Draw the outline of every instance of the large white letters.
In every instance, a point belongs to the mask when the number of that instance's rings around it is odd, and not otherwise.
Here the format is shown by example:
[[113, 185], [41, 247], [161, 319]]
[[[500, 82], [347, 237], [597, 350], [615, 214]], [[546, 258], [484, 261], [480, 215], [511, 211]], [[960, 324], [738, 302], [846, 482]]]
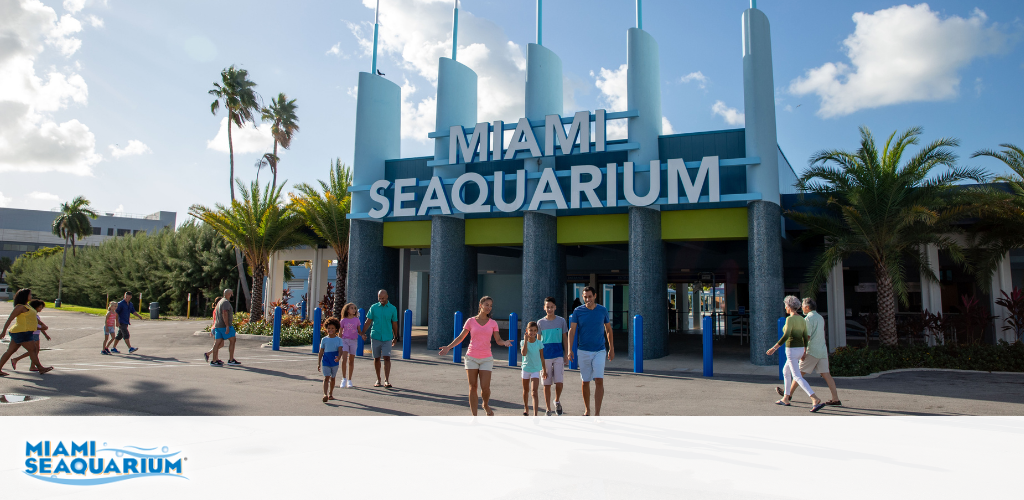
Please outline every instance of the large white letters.
[[418, 216], [426, 215], [430, 208], [439, 208], [444, 215], [450, 215], [451, 211], [443, 185], [442, 181], [440, 177], [434, 176], [431, 179], [418, 212]]
[[[570, 207], [574, 209], [581, 208], [581, 193], [584, 193], [592, 208], [597, 208], [602, 206], [600, 200], [595, 192], [602, 180], [600, 169], [592, 165], [578, 165], [571, 167], [570, 196]], [[586, 182], [582, 182], [581, 178], [584, 174], [589, 175], [591, 179]]]
[[378, 180], [372, 184], [370, 191], [370, 196], [373, 201], [381, 205], [381, 209], [371, 209], [368, 213], [369, 216], [373, 218], [382, 218], [386, 216], [390, 209], [390, 202], [386, 196], [379, 192], [390, 187], [391, 182], [386, 180]]
[[494, 204], [501, 212], [514, 212], [519, 210], [522, 206], [525, 200], [526, 188], [526, 180], [527, 174], [526, 170], [518, 170], [516, 174], [516, 188], [514, 200], [509, 204], [504, 201], [504, 172], [500, 171], [496, 171], [494, 175]]
[[472, 162], [475, 155], [479, 149], [479, 161], [487, 161], [489, 148], [488, 146], [489, 130], [489, 125], [487, 122], [477, 123], [471, 136], [467, 143], [463, 127], [458, 125], [450, 127], [450, 133], [449, 156], [448, 161], [449, 165], [454, 165], [460, 163], [457, 159], [457, 153], [462, 152], [462, 159], [461, 163], [468, 163]]
[[416, 207], [403, 208], [403, 201], [415, 201], [415, 193], [405, 193], [403, 188], [416, 186], [417, 179], [412, 178], [396, 179], [394, 183], [395, 184], [394, 195], [394, 217], [416, 216]]
[[514, 159], [517, 151], [528, 150], [533, 157], [541, 157], [541, 152], [531, 127], [527, 118], [521, 118], [518, 123], [513, 135], [512, 140], [506, 153], [504, 159], [509, 160]]
[[703, 157], [695, 180], [691, 182], [685, 163], [682, 159], [668, 159], [668, 192], [667, 203], [672, 204], [679, 204], [678, 186], [681, 179], [686, 195], [687, 203], [697, 203], [706, 178], [708, 182], [709, 202], [720, 202], [719, 163], [719, 156]]
[[635, 206], [648, 206], [654, 203], [660, 194], [660, 163], [657, 159], [650, 162], [650, 188], [647, 194], [641, 197], [636, 194], [634, 188], [634, 167], [632, 162], [624, 162], [624, 194], [628, 203]]
[[[478, 173], [471, 172], [462, 175], [456, 180], [452, 188], [452, 202], [456, 210], [463, 213], [490, 213], [490, 206], [484, 204], [488, 194], [488, 185], [485, 178]], [[471, 182], [477, 185], [480, 192], [476, 200], [472, 203], [468, 204], [464, 201], [462, 188], [467, 182]]]
[[560, 144], [563, 155], [571, 155], [578, 136], [580, 145], [580, 153], [589, 153], [590, 142], [589, 137], [590, 112], [586, 111], [576, 112], [567, 136], [564, 129], [559, 115], [546, 115], [545, 120], [545, 156], [555, 156], [555, 139]]
[[544, 170], [532, 197], [528, 210], [532, 211], [537, 210], [542, 202], [547, 201], [554, 201], [558, 209], [567, 209], [567, 206], [553, 169], [549, 168]]

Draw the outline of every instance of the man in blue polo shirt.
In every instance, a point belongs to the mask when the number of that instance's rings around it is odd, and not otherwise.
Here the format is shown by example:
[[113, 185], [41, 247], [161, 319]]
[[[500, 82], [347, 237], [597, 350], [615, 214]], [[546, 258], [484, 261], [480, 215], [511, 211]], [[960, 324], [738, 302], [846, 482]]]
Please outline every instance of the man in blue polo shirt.
[[[578, 334], [578, 359], [582, 383], [582, 393], [586, 410], [584, 416], [599, 416], [604, 393], [603, 375], [606, 360], [614, 360], [614, 346], [608, 311], [605, 307], [595, 303], [596, 291], [594, 287], [586, 286], [583, 293], [584, 304], [574, 309], [569, 334], [569, 346], [573, 345], [574, 340]], [[595, 406], [593, 414], [590, 409], [590, 388], [589, 384], [592, 379], [595, 383]], [[566, 353], [569, 360], [573, 358], [572, 350]], [[607, 351], [604, 345], [607, 339]]]
[[367, 312], [364, 326], [361, 334], [365, 341], [367, 331], [370, 331], [371, 350], [374, 361], [374, 366], [377, 378], [374, 387], [381, 387], [381, 358], [383, 358], [384, 372], [383, 387], [388, 388], [393, 387], [389, 380], [390, 376], [391, 362], [390, 358], [391, 350], [398, 338], [397, 308], [389, 302], [387, 291], [382, 289], [378, 293], [378, 302], [373, 304]]
[[130, 321], [130, 317], [133, 313], [139, 320], [143, 319], [137, 312], [131, 301], [133, 293], [126, 291], [124, 295], [123, 300], [119, 301], [116, 307], [116, 313], [118, 316], [118, 329], [113, 346], [109, 352], [120, 353], [116, 348], [119, 341], [123, 339], [129, 348], [129, 354], [137, 351], [138, 347], [132, 347], [129, 339], [130, 335], [128, 328]]

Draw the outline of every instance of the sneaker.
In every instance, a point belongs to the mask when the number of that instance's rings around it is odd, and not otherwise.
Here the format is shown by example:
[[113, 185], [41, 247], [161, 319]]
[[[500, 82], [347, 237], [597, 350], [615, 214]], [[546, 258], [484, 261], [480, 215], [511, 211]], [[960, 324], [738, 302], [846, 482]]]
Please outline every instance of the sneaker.
[[210, 365], [213, 366], [221, 367], [224, 365], [223, 361], [219, 360], [214, 361], [210, 362]]
[[139, 348], [131, 347], [128, 352], [130, 353], [134, 353], [135, 351], [139, 350]]
[[111, 353], [113, 353], [120, 354], [120, 350], [119, 352], [116, 348], [112, 348], [108, 351]]
[[353, 386], [352, 382], [349, 378], [345, 383], [346, 383], [345, 387], [350, 388], [354, 387]]
[[551, 416], [555, 415], [555, 412], [551, 410], [546, 410], [546, 416]]
[[343, 378], [342, 378], [339, 385], [337, 386], [340, 388], [344, 388], [348, 387], [346, 385], [347, 379]]
[[555, 408], [555, 413], [560, 416], [563, 414], [563, 410], [562, 406], [560, 402], [556, 401], [555, 404], [556, 410]]
[[205, 360], [208, 362], [209, 362], [209, 353], [207, 352], [205, 352], [204, 355]]
[[101, 351], [102, 356], [103, 355], [108, 355], [112, 354], [107, 350], [105, 349]]
[[242, 364], [238, 361], [234, 359], [232, 359], [227, 362], [228, 365], [240, 365]]

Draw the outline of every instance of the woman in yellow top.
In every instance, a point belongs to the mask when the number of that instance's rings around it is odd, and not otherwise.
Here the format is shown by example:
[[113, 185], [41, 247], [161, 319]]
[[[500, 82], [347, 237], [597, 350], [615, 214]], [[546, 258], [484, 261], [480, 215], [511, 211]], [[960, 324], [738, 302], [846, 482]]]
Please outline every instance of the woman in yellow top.
[[[38, 321], [36, 310], [27, 305], [32, 298], [31, 289], [21, 289], [16, 293], [13, 301], [15, 306], [13, 310], [0, 333], [0, 339], [5, 338], [9, 327], [11, 331], [11, 339], [8, 349], [0, 358], [0, 377], [9, 375], [1, 370], [17, 349], [24, 346], [29, 353], [30, 358], [35, 366], [39, 367], [39, 373], [43, 374], [53, 369], [52, 367], [43, 367], [39, 361], [36, 350], [32, 348], [32, 335], [38, 327]], [[10, 326], [13, 321], [13, 327]]]
[[804, 352], [809, 340], [807, 326], [803, 317], [798, 314], [801, 309], [801, 300], [793, 295], [785, 297], [784, 302], [788, 315], [783, 330], [783, 335], [775, 345], [765, 353], [772, 355], [783, 345], [785, 345], [786, 364], [784, 365], [783, 372], [785, 391], [784, 397], [774, 403], [778, 405], [790, 406], [791, 394], [790, 392], [793, 380], [806, 392], [811, 399], [813, 404], [811, 412], [816, 412], [826, 405], [815, 395], [813, 390], [802, 376], [797, 364]]

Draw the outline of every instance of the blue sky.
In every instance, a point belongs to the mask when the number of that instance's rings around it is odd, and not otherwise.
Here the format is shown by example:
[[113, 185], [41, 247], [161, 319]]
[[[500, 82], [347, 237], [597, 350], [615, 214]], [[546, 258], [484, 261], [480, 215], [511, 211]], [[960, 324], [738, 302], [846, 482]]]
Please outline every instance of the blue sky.
[[[83, 194], [100, 210], [144, 214], [162, 210], [176, 211], [181, 224], [191, 203], [227, 202], [228, 155], [217, 140], [225, 115], [211, 116], [209, 90], [223, 68], [234, 63], [246, 68], [266, 101], [281, 91], [298, 100], [301, 129], [290, 150], [282, 155], [280, 176], [291, 184], [324, 178], [333, 157], [351, 163], [357, 73], [368, 70], [373, 0], [340, 0], [328, 2], [215, 1], [131, 2], [120, 0], [0, 0], [0, 37], [17, 43], [0, 44], [0, 207], [47, 209]], [[1007, 142], [1024, 145], [1024, 97], [1023, 4], [1008, 0], [932, 1], [925, 4], [886, 1], [830, 2], [795, 0], [760, 0], [759, 7], [771, 19], [780, 146], [799, 173], [812, 153], [823, 148], [856, 148], [858, 126], [867, 125], [879, 136], [920, 124], [928, 141], [947, 135], [961, 139], [964, 162], [1000, 171], [998, 162], [967, 159], [972, 152]], [[673, 132], [688, 132], [741, 127], [743, 105], [740, 18], [747, 1], [646, 0], [644, 28], [659, 41], [664, 115]], [[567, 111], [624, 107], [625, 33], [635, 22], [634, 1], [548, 0], [545, 4], [544, 44], [563, 58]], [[403, 88], [403, 157], [431, 155], [426, 133], [433, 128], [433, 98], [437, 56], [450, 55], [451, 0], [382, 0], [380, 69]], [[480, 119], [517, 120], [522, 114], [525, 47], [534, 40], [534, 1], [465, 0], [460, 7], [460, 59], [480, 74]], [[254, 161], [270, 147], [265, 128], [236, 133], [236, 175], [247, 182], [255, 177]]]

